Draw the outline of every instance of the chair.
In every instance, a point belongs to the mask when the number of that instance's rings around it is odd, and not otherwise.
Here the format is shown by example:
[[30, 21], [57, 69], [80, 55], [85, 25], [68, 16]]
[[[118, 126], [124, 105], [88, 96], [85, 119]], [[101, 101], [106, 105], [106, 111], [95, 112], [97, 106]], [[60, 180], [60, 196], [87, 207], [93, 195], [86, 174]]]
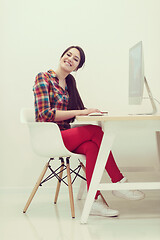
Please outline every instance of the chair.
[[[39, 156], [45, 157], [49, 159], [45, 165], [39, 177], [35, 186], [32, 191], [24, 208], [23, 213], [26, 212], [32, 200], [40, 185], [54, 177], [58, 179], [57, 185], [54, 202], [56, 205], [58, 197], [61, 184], [62, 181], [68, 186], [69, 194], [70, 201], [71, 213], [72, 218], [75, 218], [75, 212], [73, 194], [72, 185], [75, 180], [77, 176], [85, 180], [84, 176], [80, 176], [79, 172], [82, 167], [85, 172], [85, 167], [82, 162], [82, 160], [86, 160], [85, 156], [80, 154], [75, 154], [69, 151], [65, 146], [63, 142], [59, 128], [56, 123], [48, 122], [35, 122], [35, 116], [34, 109], [29, 109], [25, 108], [21, 110], [20, 118], [21, 122], [28, 125], [31, 143], [32, 148], [35, 153]], [[60, 166], [54, 171], [49, 163], [58, 157], [61, 162]], [[78, 159], [80, 163], [76, 169], [70, 169], [70, 162], [69, 162], [71, 158]], [[84, 190], [84, 184], [81, 184], [82, 190], [81, 188], [78, 194], [78, 197], [80, 200]], [[47, 178], [43, 179], [48, 168], [52, 172]], [[64, 169], [67, 171], [67, 175], [64, 178], [63, 176]], [[74, 176], [74, 180], [71, 179], [71, 174], [75, 175]], [[64, 159], [66, 159], [66, 164], [64, 160]], [[65, 178], [67, 178], [67, 184]]]

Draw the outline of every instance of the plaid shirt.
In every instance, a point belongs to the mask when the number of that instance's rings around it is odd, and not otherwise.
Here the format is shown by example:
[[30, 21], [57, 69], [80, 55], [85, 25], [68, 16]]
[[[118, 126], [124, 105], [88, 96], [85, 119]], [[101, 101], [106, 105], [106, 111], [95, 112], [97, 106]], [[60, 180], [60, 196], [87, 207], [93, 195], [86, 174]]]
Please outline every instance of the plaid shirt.
[[[53, 70], [49, 70], [49, 71], [44, 73], [40, 73], [36, 76], [35, 83], [33, 89], [35, 100], [35, 111], [36, 121], [45, 122], [54, 122], [56, 110], [67, 110], [68, 101], [69, 99], [69, 95], [66, 86], [65, 90], [61, 87], [59, 85], [59, 81], [57, 77], [56, 78], [56, 74]], [[64, 120], [65, 121], [56, 122], [61, 130], [64, 130], [70, 128], [70, 126], [68, 122]]]

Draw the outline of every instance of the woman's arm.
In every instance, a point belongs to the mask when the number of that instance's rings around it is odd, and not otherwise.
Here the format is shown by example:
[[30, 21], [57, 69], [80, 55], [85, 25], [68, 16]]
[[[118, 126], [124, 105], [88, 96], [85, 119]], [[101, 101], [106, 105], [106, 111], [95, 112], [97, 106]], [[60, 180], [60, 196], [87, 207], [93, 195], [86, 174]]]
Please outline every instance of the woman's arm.
[[44, 121], [61, 121], [70, 119], [75, 117], [79, 115], [88, 115], [89, 113], [96, 112], [101, 112], [97, 109], [92, 109], [74, 110], [58, 110], [54, 108], [51, 108], [48, 89], [48, 83], [46, 79], [45, 81], [45, 74], [43, 73], [39, 73], [36, 77], [36, 79], [34, 87], [35, 103], [39, 114], [43, 120]]
[[81, 110], [65, 110], [67, 111], [60, 110], [56, 110], [55, 116], [54, 120], [57, 121], [61, 121], [65, 120], [81, 115], [87, 115], [93, 112], [100, 112], [100, 110], [96, 109], [85, 109]]
[[37, 114], [44, 122], [53, 122], [55, 117], [55, 114], [56, 110], [52, 108], [51, 109], [49, 94], [48, 88], [49, 90], [49, 85], [48, 80], [46, 74], [42, 72], [43, 73], [39, 73], [36, 77], [35, 82], [33, 89], [35, 100], [35, 106]]

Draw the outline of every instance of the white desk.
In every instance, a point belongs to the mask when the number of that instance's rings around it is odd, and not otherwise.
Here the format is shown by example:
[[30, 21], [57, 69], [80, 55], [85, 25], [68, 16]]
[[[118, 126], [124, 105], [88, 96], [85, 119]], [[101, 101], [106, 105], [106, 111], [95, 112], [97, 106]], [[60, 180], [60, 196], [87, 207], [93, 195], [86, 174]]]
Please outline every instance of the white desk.
[[[81, 223], [86, 223], [93, 203], [95, 194], [96, 194], [97, 190], [110, 190], [141, 189], [160, 189], [160, 182], [147, 182], [125, 183], [118, 184], [116, 183], [100, 183], [104, 169], [105, 169], [106, 161], [112, 148], [113, 143], [117, 133], [122, 132], [124, 133], [130, 129], [140, 132], [149, 131], [154, 131], [156, 132], [158, 152], [160, 156], [160, 133], [157, 131], [160, 131], [160, 115], [153, 115], [151, 116], [147, 115], [113, 116], [77, 116], [76, 119], [79, 122], [98, 122], [102, 127], [104, 133], [96, 163], [93, 174], [89, 189], [84, 206], [81, 218]], [[135, 123], [136, 120], [136, 125]]]

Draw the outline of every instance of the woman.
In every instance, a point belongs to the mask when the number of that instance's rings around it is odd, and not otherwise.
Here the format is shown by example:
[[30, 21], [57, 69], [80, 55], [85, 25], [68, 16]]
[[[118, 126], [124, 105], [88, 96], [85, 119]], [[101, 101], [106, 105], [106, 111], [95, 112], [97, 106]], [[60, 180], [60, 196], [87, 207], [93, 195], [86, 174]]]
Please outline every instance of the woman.
[[[93, 125], [88, 125], [74, 128], [70, 128], [70, 122], [73, 122], [75, 117], [79, 115], [87, 115], [93, 112], [101, 112], [97, 109], [89, 109], [85, 108], [76, 87], [75, 79], [70, 73], [77, 70], [82, 67], [85, 61], [85, 55], [82, 49], [77, 46], [71, 46], [65, 50], [60, 59], [59, 65], [56, 71], [50, 70], [45, 73], [39, 73], [36, 77], [34, 88], [36, 121], [55, 122], [57, 123], [61, 131], [62, 137], [65, 145], [68, 150], [77, 153], [86, 155], [86, 170], [87, 188], [88, 190], [98, 153], [103, 135], [103, 131], [99, 126]], [[105, 216], [116, 216], [119, 214], [118, 210], [110, 209], [104, 202], [99, 199], [100, 192], [98, 191], [95, 197], [95, 200], [91, 210], [91, 214]], [[113, 183], [119, 182], [119, 183], [127, 181], [118, 168], [115, 162], [112, 152], [110, 152], [105, 168]], [[123, 191], [113, 191], [113, 195], [131, 200], [139, 200], [144, 198], [144, 194], [138, 190], [134, 191], [128, 190]]]

